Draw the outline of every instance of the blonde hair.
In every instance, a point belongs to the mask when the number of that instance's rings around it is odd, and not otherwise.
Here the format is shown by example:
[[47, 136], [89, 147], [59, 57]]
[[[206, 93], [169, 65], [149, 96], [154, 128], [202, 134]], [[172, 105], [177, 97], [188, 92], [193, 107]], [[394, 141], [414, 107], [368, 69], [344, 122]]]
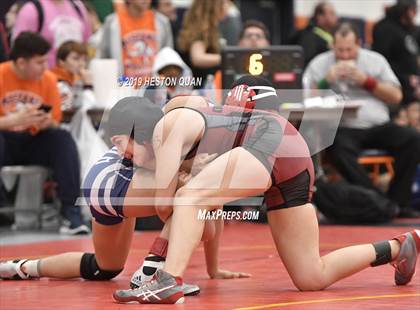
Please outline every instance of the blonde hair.
[[224, 0], [194, 0], [194, 1], [189, 10], [185, 14], [178, 40], [178, 48], [184, 52], [188, 52], [194, 41], [203, 41], [206, 49], [214, 53], [218, 53], [220, 50], [218, 26], [219, 22], [219, 17], [222, 13]]

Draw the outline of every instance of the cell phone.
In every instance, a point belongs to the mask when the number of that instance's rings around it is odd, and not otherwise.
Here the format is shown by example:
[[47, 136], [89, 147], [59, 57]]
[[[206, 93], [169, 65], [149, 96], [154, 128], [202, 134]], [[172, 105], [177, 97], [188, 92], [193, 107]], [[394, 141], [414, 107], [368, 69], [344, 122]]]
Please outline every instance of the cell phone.
[[45, 113], [49, 113], [51, 111], [52, 107], [48, 105], [44, 104], [43, 104], [37, 109], [44, 111]]

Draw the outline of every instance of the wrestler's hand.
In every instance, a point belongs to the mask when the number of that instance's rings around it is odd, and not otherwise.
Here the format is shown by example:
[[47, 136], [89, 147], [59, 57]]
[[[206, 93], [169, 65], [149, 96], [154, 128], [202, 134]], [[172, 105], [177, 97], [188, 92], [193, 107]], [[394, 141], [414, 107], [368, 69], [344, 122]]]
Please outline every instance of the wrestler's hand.
[[192, 175], [184, 171], [180, 171], [178, 174], [178, 183], [177, 188], [183, 187], [186, 184], [191, 180], [192, 176]]
[[191, 169], [191, 175], [194, 176], [198, 174], [199, 172], [205, 168], [207, 164], [208, 164], [215, 159], [218, 155], [217, 153], [210, 154], [206, 153], [200, 153], [195, 156], [192, 168]]
[[242, 272], [234, 272], [220, 269], [213, 273], [209, 273], [210, 278], [215, 279], [226, 279], [243, 278], [247, 278], [251, 277], [251, 274], [246, 273]]

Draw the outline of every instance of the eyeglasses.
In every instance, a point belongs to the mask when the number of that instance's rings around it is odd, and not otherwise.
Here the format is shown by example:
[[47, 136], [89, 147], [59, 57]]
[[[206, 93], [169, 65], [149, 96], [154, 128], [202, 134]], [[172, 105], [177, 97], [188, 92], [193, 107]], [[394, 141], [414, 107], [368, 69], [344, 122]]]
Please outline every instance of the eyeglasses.
[[265, 39], [265, 36], [263, 34], [255, 33], [249, 33], [245, 34], [243, 38], [246, 39], [252, 39], [254, 37], [259, 40], [261, 39]]

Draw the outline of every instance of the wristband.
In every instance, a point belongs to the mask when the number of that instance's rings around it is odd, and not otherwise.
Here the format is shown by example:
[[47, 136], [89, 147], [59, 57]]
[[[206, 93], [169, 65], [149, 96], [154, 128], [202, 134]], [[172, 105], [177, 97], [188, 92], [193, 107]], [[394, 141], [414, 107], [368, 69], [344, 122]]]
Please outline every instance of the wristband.
[[329, 84], [327, 80], [325, 78], [321, 80], [317, 83], [318, 89], [327, 89], [329, 88]]
[[362, 85], [364, 89], [370, 92], [374, 91], [377, 86], [378, 83], [376, 79], [370, 76], [368, 76], [364, 83]]

